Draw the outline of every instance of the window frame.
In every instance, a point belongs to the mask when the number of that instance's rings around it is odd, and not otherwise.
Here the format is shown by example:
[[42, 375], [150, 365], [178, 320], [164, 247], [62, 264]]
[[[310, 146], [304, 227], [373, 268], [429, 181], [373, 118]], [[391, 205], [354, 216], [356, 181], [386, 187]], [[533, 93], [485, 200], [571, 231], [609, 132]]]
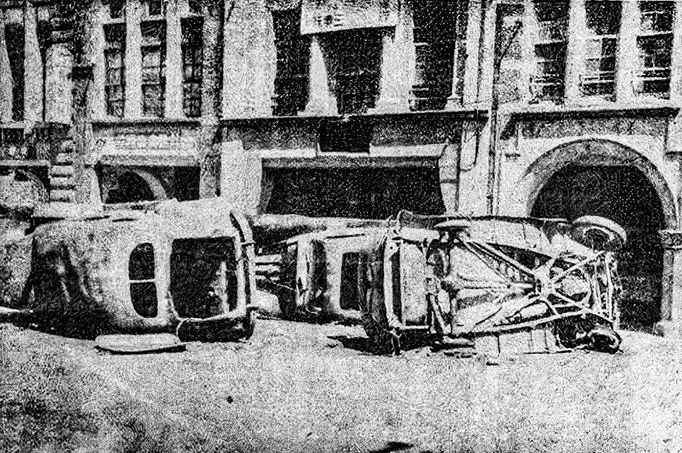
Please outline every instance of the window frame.
[[[141, 316], [147, 318], [154, 318], [158, 316], [158, 300], [157, 267], [158, 269], [156, 249], [151, 241], [141, 242], [133, 246], [127, 256], [128, 269], [127, 276], [130, 301], [136, 313]], [[147, 268], [146, 271], [151, 274], [151, 278], [134, 278], [133, 273], [133, 261], [135, 253], [143, 247], [150, 247], [151, 260], [147, 260], [137, 265], [151, 265], [151, 268]], [[153, 284], [153, 297], [154, 307], [150, 307], [150, 313], [142, 313], [137, 307], [135, 296], [137, 292], [132, 288], [151, 288]], [[139, 302], [143, 303], [151, 301], [143, 298]], [[144, 250], [140, 253], [147, 253]]]

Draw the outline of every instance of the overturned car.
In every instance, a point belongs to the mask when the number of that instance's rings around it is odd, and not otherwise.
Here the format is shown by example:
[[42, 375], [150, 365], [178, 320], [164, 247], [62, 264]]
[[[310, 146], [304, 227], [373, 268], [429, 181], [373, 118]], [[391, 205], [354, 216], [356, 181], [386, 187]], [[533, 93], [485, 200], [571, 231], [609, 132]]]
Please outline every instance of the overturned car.
[[[607, 219], [587, 216], [568, 224], [567, 220], [501, 217], [422, 217], [403, 212], [395, 219], [355, 228], [345, 226], [302, 234], [281, 242], [261, 259], [260, 281], [278, 297], [284, 317], [320, 320], [339, 319], [361, 319], [377, 351], [400, 351], [402, 343], [412, 337], [429, 338], [435, 342], [446, 342], [450, 338], [478, 339], [493, 338], [497, 344], [497, 352], [502, 352], [500, 337], [506, 334], [543, 330], [547, 348], [552, 350], [552, 343], [570, 347], [582, 344], [612, 352], [619, 349], [620, 339], [614, 329], [618, 322], [618, 297], [620, 286], [614, 253], [627, 241], [624, 229]], [[549, 343], [545, 334], [551, 329]]]
[[[358, 282], [367, 289], [361, 302], [365, 329], [378, 348], [399, 351], [401, 340], [415, 335], [430, 336], [440, 342], [448, 338], [495, 338], [499, 354], [503, 335], [518, 332], [532, 332], [536, 329], [551, 330], [551, 341], [570, 347], [584, 344], [592, 348], [609, 352], [618, 351], [621, 340], [615, 330], [619, 315], [617, 302], [620, 286], [614, 254], [626, 241], [625, 230], [608, 219], [591, 216], [582, 217], [569, 224], [566, 220], [504, 217], [451, 218], [445, 217], [419, 217], [403, 212], [380, 239], [368, 263], [365, 280]], [[556, 345], [546, 344], [547, 350]]]
[[[9, 319], [27, 319], [31, 322], [70, 335], [89, 338], [104, 334], [175, 334], [181, 339], [226, 340], [252, 336], [255, 320], [252, 304], [255, 292], [254, 253], [250, 227], [246, 220], [219, 199], [188, 202], [171, 201], [150, 205], [138, 210], [118, 210], [84, 213], [56, 221], [60, 216], [44, 212], [34, 216], [35, 230], [23, 237], [12, 231], [3, 238], [3, 265], [5, 284], [2, 289], [3, 306], [0, 316]], [[123, 349], [130, 347], [123, 341], [120, 345]]]

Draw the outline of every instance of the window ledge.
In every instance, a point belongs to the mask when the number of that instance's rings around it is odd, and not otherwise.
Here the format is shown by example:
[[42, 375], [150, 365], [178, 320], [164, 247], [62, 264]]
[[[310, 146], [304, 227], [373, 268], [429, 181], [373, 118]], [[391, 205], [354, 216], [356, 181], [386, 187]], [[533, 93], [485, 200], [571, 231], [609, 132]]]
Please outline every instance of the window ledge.
[[455, 109], [412, 111], [396, 112], [366, 113], [339, 115], [309, 116], [305, 115], [289, 116], [271, 116], [263, 117], [239, 118], [225, 117], [221, 118], [221, 124], [226, 125], [241, 125], [263, 123], [309, 122], [332, 121], [356, 121], [366, 119], [374, 122], [383, 120], [400, 119], [409, 119], [436, 118], [465, 120], [486, 121], [488, 117], [488, 109], [480, 106], [466, 107]]
[[201, 124], [198, 119], [178, 118], [140, 118], [138, 119], [100, 118], [98, 119], [93, 119], [91, 122], [93, 126], [104, 127], [133, 126], [152, 126], [165, 125], [174, 126], [197, 127]]

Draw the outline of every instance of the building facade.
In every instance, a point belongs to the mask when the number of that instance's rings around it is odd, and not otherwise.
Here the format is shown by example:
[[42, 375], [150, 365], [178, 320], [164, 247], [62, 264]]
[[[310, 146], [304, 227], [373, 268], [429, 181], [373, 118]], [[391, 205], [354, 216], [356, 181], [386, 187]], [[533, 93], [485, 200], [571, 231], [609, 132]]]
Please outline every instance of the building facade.
[[35, 200], [76, 203], [119, 203], [166, 198], [189, 199], [222, 195], [247, 212], [386, 218], [402, 208], [427, 214], [452, 213], [576, 218], [586, 214], [602, 215], [623, 224], [631, 241], [620, 257], [624, 289], [624, 323], [657, 327], [666, 334], [679, 335], [682, 324], [682, 231], [679, 207], [682, 194], [682, 1], [508, 0], [91, 0], [87, 1], [7, 0], [0, 2], [0, 190], [2, 197], [24, 192]]

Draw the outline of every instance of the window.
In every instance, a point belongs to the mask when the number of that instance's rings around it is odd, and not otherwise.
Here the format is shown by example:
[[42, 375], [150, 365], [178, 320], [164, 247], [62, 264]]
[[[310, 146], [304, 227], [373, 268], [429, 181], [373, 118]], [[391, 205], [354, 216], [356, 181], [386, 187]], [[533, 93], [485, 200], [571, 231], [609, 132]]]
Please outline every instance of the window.
[[142, 108], [144, 116], [162, 117], [164, 113], [165, 75], [165, 22], [161, 21], [148, 21], [141, 24], [142, 38], [141, 52], [142, 56]]
[[563, 98], [565, 91], [565, 74], [567, 39], [568, 13], [568, 2], [564, 1], [557, 2], [537, 1], [534, 5], [534, 11], [537, 22], [537, 39], [534, 46], [535, 60], [535, 73], [531, 79], [531, 89], [535, 100], [557, 100]]
[[172, 243], [172, 247], [170, 259], [170, 289], [174, 306], [180, 317], [206, 318], [227, 313], [237, 307], [238, 301], [238, 285], [237, 263], [234, 244], [233, 240], [225, 238], [201, 238], [199, 239], [175, 239]]
[[337, 100], [338, 112], [342, 114], [363, 113], [374, 106], [379, 93], [382, 45], [381, 32], [373, 29], [360, 29], [348, 31], [342, 31], [329, 34], [328, 42], [333, 50], [329, 53], [334, 56], [335, 61], [330, 66], [334, 68], [335, 93]]
[[155, 279], [155, 264], [154, 249], [151, 243], [144, 243], [137, 245], [129, 257], [129, 277], [131, 301], [136, 312], [144, 317], [155, 317], [157, 314], [157, 297]]
[[201, 115], [202, 62], [203, 58], [202, 40], [203, 18], [182, 19], [182, 53], [183, 75], [183, 108], [184, 114], [188, 117], [197, 117]]
[[585, 57], [585, 71], [581, 78], [581, 89], [583, 94], [587, 96], [597, 95], [612, 98], [615, 93], [616, 56], [618, 36], [621, 19], [621, 3], [617, 1], [610, 2], [598, 1], [589, 1], [585, 3], [587, 26], [588, 33], [583, 50]]
[[19, 121], [23, 119], [24, 98], [24, 29], [23, 25], [15, 23], [8, 23], [5, 28], [6, 46], [7, 48], [13, 82], [13, 105], [12, 120]]
[[165, 4], [164, 0], [144, 0], [143, 3], [146, 16], [160, 16], [166, 13], [164, 8]]
[[640, 28], [637, 39], [638, 55], [639, 56], [637, 78], [635, 88], [637, 93], [662, 97], [668, 97], [670, 90], [670, 77], [673, 36], [673, 23], [675, 2], [659, 1], [646, 1], [639, 3], [640, 9]]
[[202, 14], [201, 7], [201, 1], [199, 0], [189, 0], [188, 2], [188, 6], [190, 14], [196, 15], [200, 15]]
[[125, 48], [125, 24], [106, 24], [104, 28], [106, 44], [104, 53], [105, 59], [105, 100], [108, 115], [122, 118], [124, 113], [125, 66], [124, 64]]
[[309, 45], [308, 38], [300, 34], [300, 10], [272, 11], [275, 34], [275, 42], [277, 57], [277, 64], [275, 82], [275, 94], [273, 100], [273, 115], [295, 115], [300, 111], [304, 110], [308, 99]]
[[125, 6], [126, 0], [110, 0], [109, 5], [109, 15], [111, 19], [116, 19], [123, 18], [125, 14]]
[[363, 256], [359, 253], [346, 253], [342, 255], [341, 272], [340, 299], [340, 308], [346, 310], [360, 310], [361, 293]]
[[466, 50], [465, 46], [467, 11], [467, 1], [447, 2], [440, 0], [427, 0], [414, 3], [414, 41], [416, 57], [416, 77], [413, 85], [414, 105], [417, 109], [442, 109], [453, 91], [453, 70], [457, 70], [458, 82], [453, 93], [461, 99], [463, 78]]

